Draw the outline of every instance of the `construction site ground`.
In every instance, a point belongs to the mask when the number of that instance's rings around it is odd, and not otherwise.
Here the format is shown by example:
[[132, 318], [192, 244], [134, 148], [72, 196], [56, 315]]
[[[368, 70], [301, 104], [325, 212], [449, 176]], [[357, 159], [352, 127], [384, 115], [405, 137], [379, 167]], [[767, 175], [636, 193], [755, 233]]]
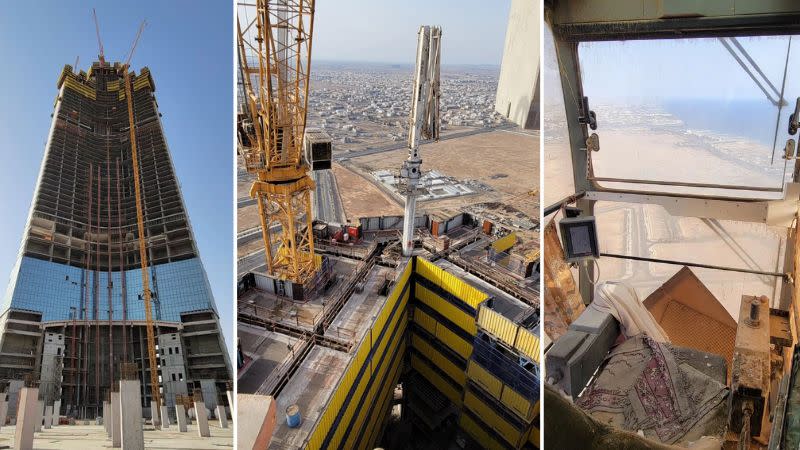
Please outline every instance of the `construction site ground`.
[[[445, 208], [457, 209], [464, 206], [484, 202], [508, 202], [531, 217], [538, 217], [538, 205], [532, 197], [523, 195], [539, 187], [539, 134], [512, 130], [498, 130], [421, 145], [424, 172], [435, 169], [446, 175], [462, 180], [476, 180], [489, 186], [494, 190], [477, 194], [420, 203], [419, 208], [427, 211]], [[346, 163], [350, 169], [368, 177], [367, 173], [382, 169], [398, 170], [407, 156], [407, 149], [398, 149], [349, 159]], [[365, 200], [363, 189], [356, 189], [339, 179], [339, 186], [343, 204], [351, 217], [347, 205], [354, 204], [361, 205]], [[368, 211], [370, 216], [397, 214], [395, 209], [381, 210], [372, 206]], [[375, 195], [367, 198], [366, 202], [384, 203]], [[403, 209], [399, 202], [393, 201], [397, 208]], [[383, 194], [376, 186], [373, 192]]]
[[[233, 422], [229, 422], [227, 429], [220, 428], [218, 422], [209, 420], [210, 438], [199, 437], [196, 423], [188, 426], [188, 431], [184, 433], [178, 432], [177, 425], [165, 430], [155, 430], [152, 426], [144, 425], [144, 440], [145, 448], [149, 450], [186, 449], [216, 449], [233, 448]], [[61, 425], [50, 429], [45, 429], [34, 434], [33, 448], [37, 450], [77, 450], [111, 448], [111, 443], [102, 425]], [[13, 448], [14, 440], [15, 426], [3, 426], [0, 430], [0, 448]]]

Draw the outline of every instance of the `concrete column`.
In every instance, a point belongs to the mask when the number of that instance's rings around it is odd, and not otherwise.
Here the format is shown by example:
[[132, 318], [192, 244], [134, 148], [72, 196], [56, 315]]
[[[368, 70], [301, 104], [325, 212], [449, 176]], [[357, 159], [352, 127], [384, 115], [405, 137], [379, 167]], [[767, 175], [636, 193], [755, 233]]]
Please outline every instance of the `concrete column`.
[[121, 448], [121, 430], [120, 407], [120, 393], [112, 391], [111, 394], [111, 412], [109, 420], [109, 424], [111, 429], [111, 439], [113, 448]]
[[35, 424], [35, 432], [41, 432], [42, 428], [42, 424], [43, 416], [44, 405], [43, 401], [37, 401], [36, 412], [36, 416], [34, 426]]
[[159, 424], [158, 415], [158, 406], [157, 406], [155, 401], [151, 401], [151, 420], [154, 427], [158, 427], [160, 423]]
[[52, 421], [53, 407], [51, 406], [45, 406], [44, 419], [44, 429], [51, 429]]
[[234, 421], [234, 415], [235, 417], [234, 408], [233, 395], [232, 391], [228, 390], [226, 393], [227, 398], [231, 417], [231, 421]]
[[162, 406], [161, 405], [160, 413], [162, 425], [162, 429], [166, 429], [169, 427], [170, 423], [168, 412], [168, 408], [166, 405]]
[[109, 402], [103, 401], [103, 405], [102, 416], [104, 429], [110, 438], [110, 419], [111, 421], [110, 412], [110, 407]]
[[207, 414], [205, 405], [203, 401], [194, 401], [194, 406], [198, 429], [198, 433], [200, 437], [211, 437], [208, 421]]
[[228, 420], [224, 405], [218, 404], [216, 410], [217, 417], [219, 421], [220, 427], [224, 429], [228, 428]]
[[0, 429], [5, 426], [6, 422], [8, 407], [8, 403], [6, 399], [6, 394], [2, 393], [4, 394], [0, 394]]
[[54, 402], [54, 404], [52, 422], [52, 426], [54, 427], [58, 425], [59, 425], [60, 411], [61, 402], [62, 401], [58, 400]]
[[177, 424], [180, 432], [187, 432], [187, 417], [184, 405], [180, 404], [175, 406], [177, 420]]
[[144, 450], [144, 444], [142, 424], [142, 410], [140, 396], [140, 384], [138, 380], [121, 380], [119, 397], [120, 403], [121, 439], [121, 448], [127, 450]]
[[16, 427], [14, 441], [14, 448], [18, 450], [32, 450], [33, 446], [34, 429], [34, 423], [38, 414], [36, 410], [38, 406], [38, 388], [30, 388], [24, 387], [19, 391], [19, 396]]

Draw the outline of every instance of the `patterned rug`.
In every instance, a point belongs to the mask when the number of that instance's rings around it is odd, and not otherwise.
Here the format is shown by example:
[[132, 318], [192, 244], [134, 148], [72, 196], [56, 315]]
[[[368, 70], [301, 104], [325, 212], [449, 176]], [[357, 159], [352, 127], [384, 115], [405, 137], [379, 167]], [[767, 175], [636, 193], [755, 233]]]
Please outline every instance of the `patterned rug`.
[[579, 399], [575, 403], [600, 422], [634, 432], [642, 431], [646, 437], [667, 444], [675, 444], [705, 436], [721, 435], [724, 430], [724, 418], [727, 414], [725, 399], [727, 395], [725, 363], [721, 357], [657, 342], [643, 334], [625, 341], [609, 353], [599, 374]]

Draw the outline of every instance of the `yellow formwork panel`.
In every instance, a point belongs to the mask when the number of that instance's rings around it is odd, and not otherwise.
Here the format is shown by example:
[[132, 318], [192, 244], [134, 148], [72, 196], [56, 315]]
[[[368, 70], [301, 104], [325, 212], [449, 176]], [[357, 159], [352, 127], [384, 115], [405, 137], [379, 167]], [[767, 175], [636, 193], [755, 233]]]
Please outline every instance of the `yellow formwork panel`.
[[426, 278], [472, 307], [477, 309], [480, 304], [488, 298], [487, 294], [477, 289], [453, 275], [440, 268], [434, 264], [422, 258], [417, 257], [417, 273]]
[[538, 363], [540, 360], [540, 342], [538, 336], [496, 312], [485, 306], [481, 306], [478, 315], [478, 326], [517, 350], [524, 355]]
[[430, 262], [420, 257], [416, 257], [416, 273], [424, 277], [438, 285], [440, 285], [440, 275], [442, 270]]
[[145, 75], [140, 74], [135, 80], [133, 84], [133, 87], [135, 91], [146, 87], [151, 89], [152, 91], [152, 86], [150, 82], [150, 77]]
[[413, 271], [412, 269], [412, 265], [409, 261], [409, 263], [407, 263], [403, 271], [401, 276], [398, 280], [396, 284], [398, 285], [396, 286], [405, 286], [408, 282], [410, 278]]
[[[365, 368], [362, 377], [348, 405], [339, 405], [338, 411], [342, 406], [346, 409], [330, 443], [331, 447], [338, 447], [344, 437], [343, 433], [352, 420], [355, 413], [362, 410], [358, 409], [360, 405], [356, 404], [352, 399], [358, 399], [363, 395], [373, 371], [378, 370], [367, 359], [372, 348], [376, 348], [372, 361], [375, 362], [389, 343], [390, 331], [396, 326], [400, 327], [395, 338], [395, 346], [401, 341], [407, 325], [407, 317], [401, 307], [387, 326], [387, 331], [380, 342], [376, 343], [370, 339], [378, 339], [383, 328], [374, 325], [370, 333], [366, 334], [350, 366], [355, 369], [352, 375], [354, 380], [363, 365]], [[351, 383], [344, 389], [340, 386], [345, 399], [350, 390]], [[382, 309], [391, 311], [393, 305], [387, 304]], [[400, 302], [407, 301], [408, 296], [404, 295]]]
[[446, 381], [431, 368], [428, 365], [425, 361], [415, 355], [412, 354], [411, 361], [411, 366], [424, 377], [457, 406], [461, 406], [462, 404], [461, 393]]
[[527, 440], [537, 448], [540, 448], [540, 432], [538, 428], [539, 427], [533, 426], [529, 434], [529, 439]]
[[538, 412], [538, 402], [534, 405], [528, 399], [521, 395], [474, 361], [470, 361], [467, 368], [467, 376], [493, 397], [501, 402], [510, 410], [526, 421], [530, 421]]
[[480, 308], [477, 322], [479, 327], [503, 341], [511, 347], [514, 347], [518, 325], [496, 312], [484, 306]]
[[93, 100], [96, 100], [96, 94], [95, 90], [91, 88], [76, 80], [72, 75], [66, 77], [64, 83], [66, 87], [84, 96]]
[[73, 72], [73, 69], [71, 65], [65, 65], [62, 69], [57, 80], [57, 89], [61, 89], [61, 88], [67, 77], [71, 76]]
[[[396, 327], [398, 327], [397, 334], [403, 336], [405, 335], [408, 319], [406, 314], [398, 314], [392, 322], [387, 328], [387, 333], [384, 337], [375, 347], [373, 362], [376, 362], [378, 357], [384, 353], [386, 347], [388, 346], [391, 335], [388, 330], [392, 330]], [[373, 338], [377, 338], [379, 333], [376, 331], [372, 331]]]
[[412, 345], [424, 355], [440, 369], [446, 373], [451, 379], [463, 387], [466, 382], [466, 376], [465, 372], [453, 363], [422, 337], [414, 333], [412, 336]]
[[482, 302], [488, 298], [488, 295], [478, 290], [454, 275], [442, 270], [441, 279], [441, 287], [450, 293], [454, 295], [475, 309], [477, 309]]
[[437, 323], [435, 336], [449, 348], [453, 350], [466, 360], [468, 360], [472, 354], [473, 348], [472, 344], [466, 341], [443, 325]]
[[321, 449], [326, 435], [332, 424], [333, 420], [332, 417], [335, 410], [328, 408], [321, 415], [315, 426], [314, 430], [311, 432], [306, 449], [313, 450], [317, 450]]
[[517, 238], [516, 233], [513, 232], [493, 242], [491, 245], [494, 251], [500, 253], [508, 251], [512, 246], [516, 244], [516, 240]]
[[[345, 430], [354, 413], [353, 404], [344, 405], [345, 400], [362, 366], [367, 366], [359, 384], [356, 388], [355, 398], [360, 397], [364, 390], [371, 375], [371, 371], [376, 369], [369, 367], [368, 356], [374, 345], [370, 338], [377, 338], [382, 328], [376, 327], [377, 319], [371, 333], [367, 332], [356, 349], [353, 357], [329, 401], [309, 440], [309, 448], [320, 448], [337, 414], [343, 407], [347, 407], [331, 443], [335, 441], [337, 447], [342, 438], [340, 430]], [[407, 325], [404, 306], [408, 299], [408, 290], [400, 301], [404, 303], [399, 306], [398, 310], [389, 327], [394, 326], [399, 321], [404, 321], [397, 326], [403, 327], [397, 332], [401, 337], [404, 333]], [[378, 356], [387, 343], [388, 339], [378, 343]], [[383, 308], [382, 312], [390, 309], [388, 302]]]
[[516, 344], [514, 347], [522, 353], [538, 363], [540, 362], [540, 338], [525, 328], [520, 328], [517, 338]]
[[[382, 366], [377, 370], [376, 381], [372, 385], [369, 392], [363, 402], [357, 403], [358, 413], [354, 421], [350, 432], [345, 438], [345, 448], [353, 448], [355, 439], [359, 436], [358, 431], [367, 417], [380, 414], [380, 411], [374, 411], [373, 409], [381, 404], [374, 401], [376, 396], [381, 397], [386, 390], [394, 390], [394, 383], [390, 381], [383, 386], [379, 382], [389, 370], [393, 372], [403, 357], [396, 358], [393, 364], [389, 364], [392, 362], [391, 356], [387, 356]], [[396, 338], [388, 355], [395, 355], [398, 349], [404, 342], [402, 335]], [[358, 397], [354, 397], [353, 402], [357, 402]], [[345, 423], [343, 428], [348, 427]]]
[[505, 450], [506, 447], [502, 445], [496, 440], [471, 418], [462, 412], [459, 422], [460, 427], [479, 443], [489, 450]]
[[[389, 408], [382, 408], [376, 413], [370, 415], [369, 423], [367, 429], [368, 437], [362, 441], [361, 449], [370, 449], [374, 448], [375, 441], [379, 432], [378, 423], [382, 421], [389, 412]], [[403, 362], [403, 358], [397, 358], [392, 369], [392, 374], [390, 377], [390, 381], [379, 397], [379, 401], [375, 404], [379, 406], [386, 404], [393, 395], [395, 386], [399, 380]], [[401, 340], [401, 345], [398, 351], [400, 354], [404, 354], [406, 347], [405, 340]]]
[[512, 411], [525, 420], [528, 421], [532, 420], [534, 416], [534, 405], [529, 400], [522, 396], [513, 389], [506, 385], [502, 391], [500, 398], [501, 402]]
[[369, 378], [369, 369], [364, 374], [357, 386], [349, 403], [344, 407], [344, 411], [341, 419], [335, 429], [332, 437], [329, 443], [329, 447], [334, 448], [338, 448], [344, 436], [347, 426], [353, 419], [353, 417], [360, 405], [358, 405], [354, 399], [359, 399], [366, 389]]
[[415, 292], [416, 298], [458, 326], [466, 331], [473, 336], [477, 333], [477, 329], [474, 318], [418, 283], [415, 285]]
[[470, 361], [467, 368], [467, 373], [468, 377], [494, 397], [500, 399], [503, 387], [503, 383], [478, 364], [473, 361]]
[[436, 336], [437, 330], [437, 321], [432, 317], [423, 311], [419, 309], [415, 309], [413, 313], [414, 317], [414, 321], [422, 328], [431, 334]]
[[519, 444], [523, 437], [523, 433], [510, 424], [501, 416], [495, 412], [495, 410], [484, 403], [471, 392], [466, 392], [464, 399], [464, 406], [468, 408], [481, 418], [483, 422], [493, 429], [513, 446], [515, 447]]
[[118, 80], [113, 80], [115, 81], [111, 81], [107, 82], [106, 87], [108, 91], [114, 92], [119, 90], [120, 88], [120, 81]]

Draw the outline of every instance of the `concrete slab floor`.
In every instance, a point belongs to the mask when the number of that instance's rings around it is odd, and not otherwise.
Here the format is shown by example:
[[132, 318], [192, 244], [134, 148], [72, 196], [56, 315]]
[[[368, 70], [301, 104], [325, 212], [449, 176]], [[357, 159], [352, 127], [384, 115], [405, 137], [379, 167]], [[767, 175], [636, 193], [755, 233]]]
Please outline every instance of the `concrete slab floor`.
[[249, 366], [242, 369], [239, 374], [238, 387], [240, 393], [255, 393], [272, 371], [286, 359], [290, 353], [290, 348], [296, 344], [297, 339], [283, 334], [267, 331], [246, 325], [240, 325], [238, 330], [243, 350], [247, 356], [253, 359]]
[[[316, 421], [329, 399], [352, 355], [316, 345], [315, 345], [303, 361], [297, 371], [290, 379], [277, 398], [277, 421], [270, 447], [275, 449], [300, 448], [312, 430]], [[287, 407], [294, 404], [299, 407], [302, 420], [301, 426], [295, 428], [288, 428], [285, 411]]]
[[[210, 424], [212, 438], [198, 438], [196, 424], [190, 425], [187, 433], [179, 433], [176, 426], [166, 431], [158, 431], [149, 426], [145, 426], [144, 436], [145, 448], [154, 450], [179, 449], [210, 449], [218, 449], [233, 448], [233, 428], [223, 429], [217, 424]], [[36, 433], [34, 437], [33, 448], [37, 450], [82, 450], [110, 448], [111, 443], [102, 425], [60, 425], [51, 429]], [[0, 431], [0, 449], [13, 447], [15, 426], [4, 426]]]
[[386, 295], [380, 295], [380, 290], [394, 278], [394, 270], [380, 266], [374, 266], [368, 275], [362, 291], [353, 293], [349, 298], [326, 331], [326, 336], [350, 340], [358, 342], [372, 323], [372, 317], [378, 314], [386, 299]]

